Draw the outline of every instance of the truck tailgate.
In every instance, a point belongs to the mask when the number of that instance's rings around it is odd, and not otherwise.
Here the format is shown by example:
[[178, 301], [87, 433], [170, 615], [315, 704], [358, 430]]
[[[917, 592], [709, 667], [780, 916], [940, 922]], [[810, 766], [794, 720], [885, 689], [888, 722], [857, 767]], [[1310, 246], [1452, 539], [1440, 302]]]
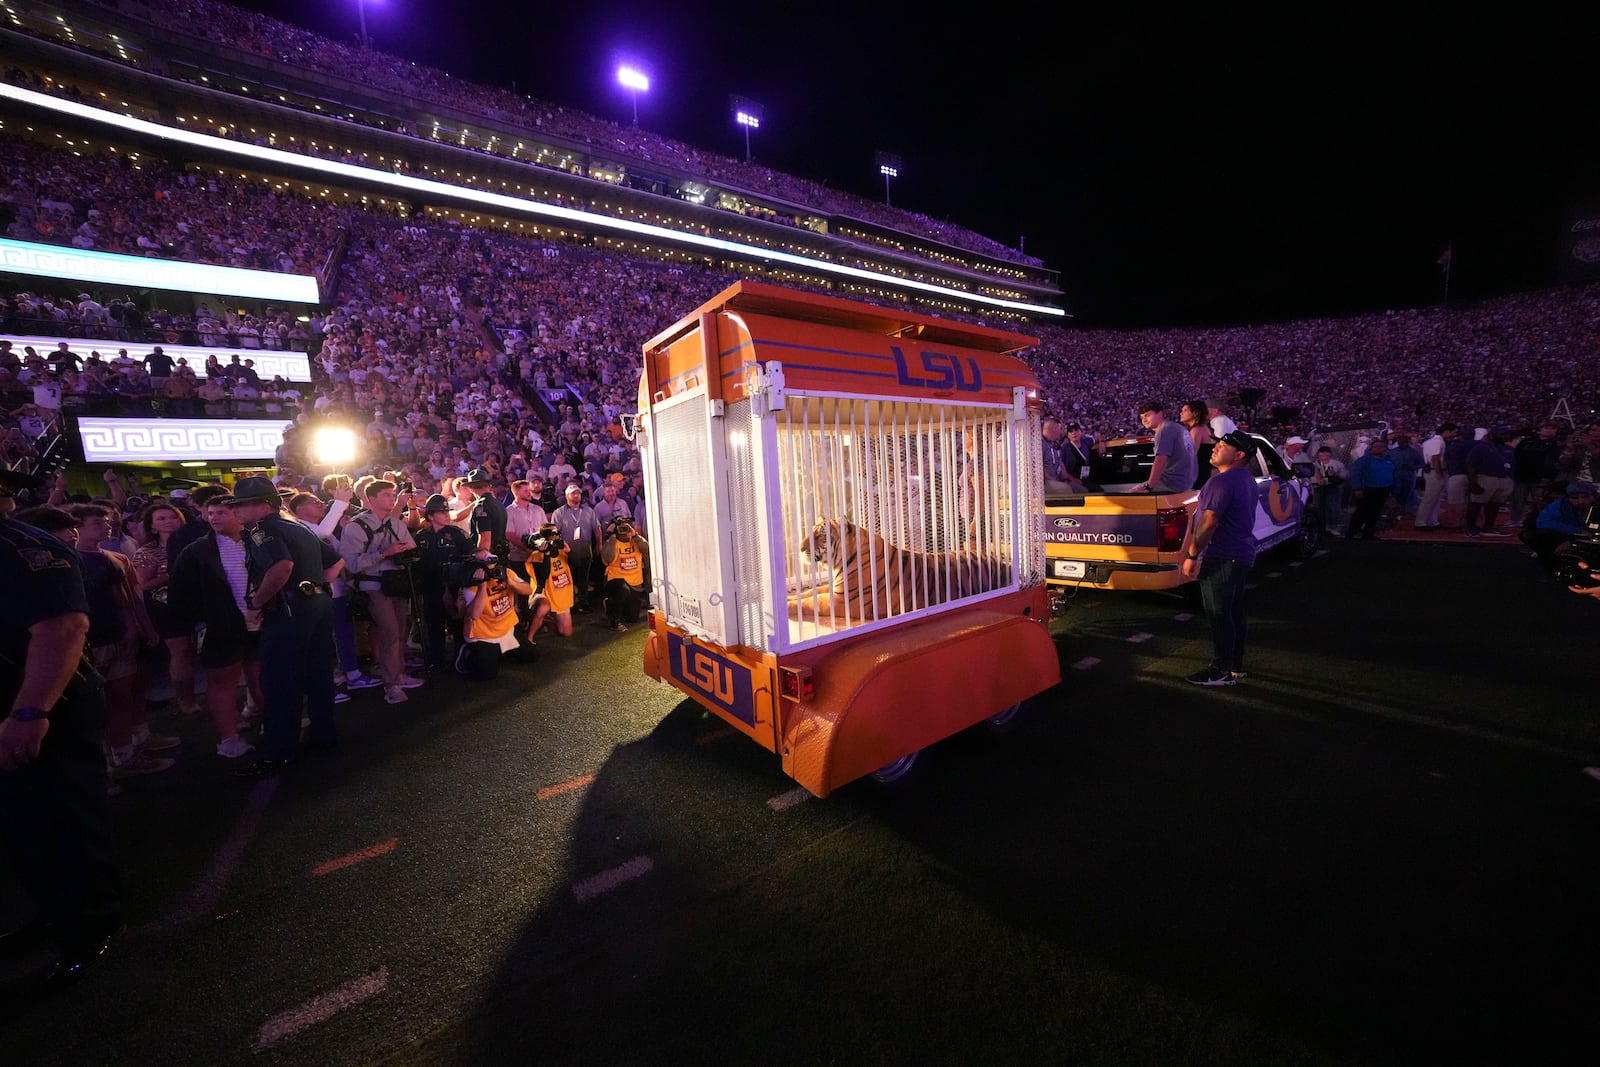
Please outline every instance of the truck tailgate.
[[1044, 520], [1048, 579], [1053, 582], [1089, 581], [1094, 584], [1105, 584], [1111, 572], [1170, 572], [1176, 568], [1183, 535], [1197, 493], [1164, 495], [1092, 493], [1080, 496], [1047, 499]]

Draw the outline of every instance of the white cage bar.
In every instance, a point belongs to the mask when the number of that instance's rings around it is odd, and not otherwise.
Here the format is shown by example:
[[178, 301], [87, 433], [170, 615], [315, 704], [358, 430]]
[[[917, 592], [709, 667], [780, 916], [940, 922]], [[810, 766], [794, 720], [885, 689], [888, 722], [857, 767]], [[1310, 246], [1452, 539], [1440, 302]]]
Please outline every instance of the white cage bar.
[[1029, 523], [1018, 523], [1012, 507], [1029, 468], [1016, 444], [1038, 438], [1037, 417], [1016, 420], [1013, 409], [991, 406], [790, 393], [774, 416], [771, 488], [776, 490], [778, 529], [772, 573], [782, 575], [782, 610], [775, 613], [774, 642], [780, 650], [794, 650], [847, 631], [856, 632], [928, 614], [989, 594], [1037, 582], [1042, 566], [1029, 553], [1043, 550]]

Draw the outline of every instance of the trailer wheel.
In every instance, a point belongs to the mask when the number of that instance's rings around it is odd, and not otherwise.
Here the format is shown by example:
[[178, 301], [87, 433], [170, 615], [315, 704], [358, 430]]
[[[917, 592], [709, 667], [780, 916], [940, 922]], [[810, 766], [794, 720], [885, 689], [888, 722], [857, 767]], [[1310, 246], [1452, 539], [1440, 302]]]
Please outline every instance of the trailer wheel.
[[989, 717], [985, 722], [986, 727], [991, 733], [1004, 734], [1011, 732], [1018, 723], [1027, 701], [1020, 701]]
[[900, 782], [908, 777], [918, 762], [921, 752], [917, 750], [895, 760], [873, 772], [870, 777], [875, 781], [882, 784], [892, 784]]

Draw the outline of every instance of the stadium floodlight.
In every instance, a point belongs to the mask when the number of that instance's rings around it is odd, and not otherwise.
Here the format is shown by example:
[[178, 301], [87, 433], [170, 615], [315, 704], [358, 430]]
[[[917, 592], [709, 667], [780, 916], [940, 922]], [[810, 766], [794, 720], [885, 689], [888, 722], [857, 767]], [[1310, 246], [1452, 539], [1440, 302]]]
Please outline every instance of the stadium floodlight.
[[624, 64], [617, 69], [617, 77], [620, 84], [631, 91], [633, 115], [633, 126], [638, 127], [637, 101], [639, 92], [649, 92], [650, 82], [648, 75], [636, 65]]
[[311, 444], [311, 457], [316, 465], [337, 470], [347, 470], [356, 458], [356, 436], [351, 428], [340, 426], [323, 426], [314, 432]]
[[762, 121], [762, 109], [760, 105], [744, 97], [732, 96], [731, 101], [736, 123], [743, 128], [745, 143], [747, 165], [752, 161], [750, 134], [753, 129], [759, 129]]
[[875, 159], [879, 172], [884, 177], [885, 191], [885, 202], [887, 206], [892, 206], [890, 198], [890, 180], [899, 177], [902, 164], [901, 158], [895, 154], [879, 150], [875, 154]]
[[365, 15], [365, 7], [368, 0], [356, 0], [360, 27], [360, 32], [363, 48], [370, 50], [371, 44], [367, 29]]

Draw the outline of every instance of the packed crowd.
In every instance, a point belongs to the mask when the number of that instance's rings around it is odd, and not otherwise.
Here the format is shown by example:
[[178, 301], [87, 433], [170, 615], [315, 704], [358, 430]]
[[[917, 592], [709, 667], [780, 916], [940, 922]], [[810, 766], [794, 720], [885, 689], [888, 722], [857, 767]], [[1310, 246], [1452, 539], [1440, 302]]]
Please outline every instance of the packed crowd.
[[[1340, 423], [1384, 423], [1418, 432], [1451, 418], [1481, 426], [1530, 427], [1551, 414], [1563, 398], [1581, 420], [1600, 400], [1600, 286], [1512, 294], [1469, 308], [1407, 309], [1380, 314], [1206, 330], [1073, 331], [1046, 326], [1040, 329], [1041, 346], [1030, 360], [1059, 411], [1111, 436], [1138, 426], [1132, 405], [1154, 388], [1154, 395], [1229, 398], [1246, 387], [1264, 390], [1256, 408], [1258, 429], [1276, 421], [1301, 430]], [[1273, 421], [1270, 414], [1281, 406], [1295, 417]], [[1235, 403], [1230, 410], [1236, 418], [1245, 414]]]
[[[387, 214], [264, 192], [260, 185], [92, 156], [80, 159], [8, 138], [11, 201], [20, 215], [53, 217], [66, 226], [96, 225], [132, 243], [181, 238], [172, 251], [196, 261], [256, 264], [274, 255], [318, 263], [340, 234], [349, 238], [336, 306], [306, 324], [279, 307], [243, 312], [209, 301], [181, 314], [89, 294], [17, 293], [4, 303], [5, 331], [131, 342], [132, 356], [86, 353], [78, 373], [63, 392], [142, 392], [140, 340], [317, 350], [315, 414], [362, 419], [379, 462], [450, 461], [456, 475], [477, 464], [506, 465], [536, 437], [563, 446], [580, 469], [602, 449], [594, 439], [633, 406], [631, 379], [638, 343], [730, 282], [734, 276], [436, 222], [421, 226]], [[1220, 330], [1085, 331], [1039, 324], [1040, 346], [1022, 355], [1038, 371], [1051, 407], [1102, 438], [1135, 428], [1132, 404], [1145, 395], [1230, 397], [1246, 386], [1262, 389], [1255, 421], [1280, 408], [1293, 412], [1292, 428], [1368, 420], [1416, 430], [1453, 417], [1479, 425], [1529, 426], [1566, 397], [1576, 413], [1591, 409], [1600, 393], [1600, 361], [1593, 359], [1600, 318], [1600, 290], [1590, 287], [1509, 296], [1466, 309], [1428, 309]], [[575, 415], [549, 409], [540, 391], [565, 391]], [[29, 368], [20, 352], [6, 393], [11, 401]], [[263, 399], [292, 403], [286, 383], [274, 382]], [[180, 371], [175, 400], [209, 400], [181, 395], [184, 383], [203, 386]], [[292, 442], [285, 457], [306, 469]], [[450, 432], [427, 420], [429, 404]]]
[[[624, 125], [500, 88], [474, 83], [383, 52], [334, 41], [281, 21], [211, 0], [170, 0], [166, 3], [141, 3], [119, 0], [104, 6], [149, 22], [162, 30], [200, 37], [240, 52], [322, 72], [360, 86], [405, 98], [420, 97], [467, 115], [525, 128], [529, 136], [552, 135], [644, 161], [836, 214], [862, 219], [991, 257], [1034, 266], [1042, 265], [1039, 260], [949, 221], [891, 207], [805, 179], [715, 153], [636, 127]], [[390, 127], [408, 133], [402, 122]]]
[[[106, 684], [107, 724], [106, 758], [113, 796], [127, 778], [170, 770], [179, 741], [150, 730], [151, 677], [165, 674], [180, 715], [208, 714], [217, 735], [217, 755], [236, 760], [256, 749], [246, 735], [265, 710], [267, 754], [240, 773], [276, 771], [296, 753], [302, 724], [331, 744], [331, 708], [360, 690], [381, 689], [385, 703], [403, 704], [429, 673], [450, 668], [479, 681], [494, 678], [505, 652], [526, 652], [545, 629], [562, 638], [574, 635], [574, 616], [602, 606], [608, 627], [623, 632], [637, 618], [649, 591], [649, 545], [631, 518], [640, 501], [612, 482], [588, 504], [576, 483], [547, 511], [539, 502], [542, 483], [519, 479], [507, 501], [498, 500], [482, 470], [451, 481], [453, 496], [421, 493], [398, 472], [363, 476], [331, 475], [311, 491], [286, 490], [259, 476], [146, 498], [108, 469], [103, 494], [72, 501], [60, 478], [47, 500], [15, 511], [16, 519], [65, 541], [81, 562], [88, 603], [87, 649]], [[273, 719], [291, 674], [305, 691], [289, 701], [289, 719]], [[274, 582], [268, 571], [277, 560], [293, 560], [294, 583]], [[308, 723], [299, 723], [301, 700], [315, 689]], [[15, 507], [9, 491], [0, 502], [0, 515]]]
[[0, 162], [6, 177], [0, 180], [0, 216], [6, 236], [19, 241], [60, 244], [130, 255], [309, 275], [321, 270], [342, 221], [334, 211], [317, 211], [315, 202], [277, 195], [264, 184], [231, 181], [172, 170], [153, 160], [101, 154], [81, 155], [52, 150], [24, 138], [0, 138]]

